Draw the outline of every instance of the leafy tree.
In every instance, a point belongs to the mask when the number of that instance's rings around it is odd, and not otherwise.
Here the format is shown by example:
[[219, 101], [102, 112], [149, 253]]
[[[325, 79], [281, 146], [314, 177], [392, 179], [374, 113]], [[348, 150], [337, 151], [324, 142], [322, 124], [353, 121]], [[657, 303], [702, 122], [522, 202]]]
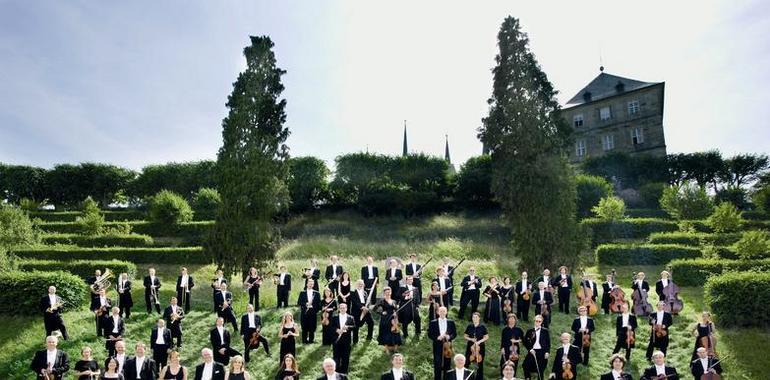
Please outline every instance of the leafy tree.
[[10, 165], [0, 164], [0, 200], [7, 199], [10, 203], [19, 204], [21, 200], [25, 198], [34, 201], [42, 201], [47, 197], [46, 190], [46, 170], [42, 168], [27, 166]]
[[456, 192], [456, 196], [460, 201], [486, 204], [492, 202], [493, 196], [491, 191], [492, 175], [492, 163], [491, 156], [487, 155], [480, 155], [482, 156], [472, 157], [462, 165], [459, 172], [456, 177], [457, 187]]
[[762, 172], [770, 168], [770, 160], [767, 155], [749, 154], [738, 154], [725, 161], [726, 170], [722, 174], [722, 181], [730, 187], [739, 188], [758, 179]]
[[28, 215], [23, 211], [17, 207], [11, 205], [0, 203], [0, 250], [5, 251], [9, 251], [13, 248], [18, 246], [33, 245], [39, 242], [39, 235]]
[[262, 267], [273, 261], [280, 237], [280, 230], [272, 223], [275, 215], [287, 209], [290, 200], [286, 182], [288, 178], [288, 148], [285, 143], [290, 131], [284, 127], [286, 100], [279, 98], [284, 89], [280, 78], [286, 72], [277, 67], [272, 42], [268, 36], [258, 37], [251, 36], [251, 45], [244, 49], [247, 65], [246, 69], [239, 74], [227, 103], [229, 114], [223, 121], [223, 145], [218, 152], [217, 163], [217, 181], [222, 200], [216, 220], [205, 247], [218, 266], [230, 275], [253, 266]]
[[135, 198], [147, 198], [164, 189], [178, 193], [187, 199], [192, 199], [193, 195], [201, 188], [217, 188], [215, 170], [216, 162], [211, 160], [176, 163], [172, 162], [164, 164], [145, 166], [135, 180], [130, 184], [128, 195]]
[[591, 210], [598, 218], [611, 221], [614, 221], [622, 219], [626, 217], [625, 213], [626, 209], [624, 201], [620, 198], [615, 196], [608, 196], [601, 199], [595, 207]]
[[617, 188], [637, 188], [644, 183], [655, 182], [668, 182], [669, 174], [667, 168], [667, 158], [642, 155], [633, 157], [624, 152], [614, 152], [598, 157], [590, 157], [582, 162], [581, 168], [584, 173], [602, 177], [615, 184]]
[[48, 198], [53, 204], [67, 208], [77, 207], [83, 199], [90, 196], [100, 203], [102, 207], [106, 207], [115, 200], [116, 196], [121, 190], [125, 190], [136, 175], [133, 171], [113, 165], [94, 163], [83, 163], [78, 165], [66, 164], [57, 165], [47, 173]]
[[749, 208], [748, 199], [746, 190], [740, 187], [736, 187], [731, 185], [727, 185], [729, 186], [720, 189], [716, 193], [714, 198], [716, 203], [728, 202], [736, 207], [741, 210], [745, 210]]
[[639, 196], [643, 203], [644, 203], [644, 207], [650, 208], [659, 209], [660, 207], [659, 201], [665, 188], [667, 187], [667, 183], [655, 182], [651, 182], [640, 186], [639, 189]]
[[90, 236], [94, 236], [103, 233], [105, 220], [96, 202], [89, 196], [83, 201], [82, 210], [82, 215], [76, 218], [76, 221], [82, 234]]
[[601, 199], [611, 196], [613, 193], [613, 187], [607, 180], [599, 176], [587, 175], [576, 175], [577, 199], [577, 213], [578, 217], [583, 218], [591, 216], [592, 208], [598, 204]]
[[181, 196], [173, 192], [166, 190], [162, 190], [150, 199], [148, 216], [150, 221], [164, 227], [170, 228], [182, 223], [192, 221], [194, 213], [188, 202]]
[[196, 217], [199, 220], [212, 220], [216, 215], [217, 211], [221, 204], [221, 197], [219, 193], [216, 189], [204, 187], [199, 189], [194, 196], [192, 202], [192, 207]]
[[767, 214], [770, 214], [770, 185], [766, 185], [755, 190], [752, 196], [752, 201], [755, 206], [761, 211]]
[[556, 92], [529, 49], [527, 35], [521, 31], [519, 20], [508, 16], [504, 21], [498, 34], [499, 54], [495, 57], [497, 65], [493, 70], [493, 95], [488, 101], [489, 113], [479, 130], [479, 138], [491, 152], [493, 171], [492, 190], [503, 207], [512, 231], [513, 252], [521, 258], [520, 265], [522, 269], [534, 270], [557, 264], [574, 265], [586, 239], [575, 219], [576, 207], [576, 191], [573, 173], [563, 154], [570, 143], [571, 129], [560, 115], [560, 107], [555, 97]]
[[675, 219], [702, 219], [707, 217], [713, 212], [713, 204], [703, 187], [698, 186], [690, 182], [686, 181], [680, 186], [673, 186], [669, 187], [664, 190], [660, 200], [661, 208]]
[[713, 150], [712, 151], [691, 153], [687, 155], [684, 161], [684, 169], [687, 174], [687, 179], [697, 182], [702, 187], [710, 185], [715, 192], [718, 188], [718, 183], [720, 176], [722, 176], [725, 170], [725, 163], [719, 151]]
[[733, 247], [740, 258], [747, 260], [751, 260], [765, 258], [770, 256], [770, 235], [767, 231], [759, 230], [751, 230], [743, 233], [741, 239], [735, 243]]
[[707, 218], [707, 223], [716, 233], [726, 233], [739, 231], [742, 225], [742, 219], [741, 214], [733, 204], [727, 202], [723, 202], [716, 206], [713, 213]]
[[289, 161], [289, 173], [288, 186], [291, 197], [291, 208], [296, 211], [300, 212], [312, 209], [317, 204], [326, 199], [329, 189], [328, 178], [331, 173], [324, 161], [315, 157], [307, 156], [308, 157], [291, 158]]

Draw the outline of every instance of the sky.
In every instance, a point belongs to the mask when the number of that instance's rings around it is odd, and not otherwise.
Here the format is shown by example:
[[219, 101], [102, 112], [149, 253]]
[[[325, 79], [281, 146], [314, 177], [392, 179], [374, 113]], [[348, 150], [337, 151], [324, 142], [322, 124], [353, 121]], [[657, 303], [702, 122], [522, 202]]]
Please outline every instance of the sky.
[[400, 155], [404, 123], [408, 126], [409, 151], [442, 156], [447, 135], [453, 163], [457, 166], [483, 149], [476, 136], [491, 91], [497, 31], [506, 15], [517, 16], [530, 39], [530, 47], [556, 89], [562, 105], [598, 74], [601, 63], [607, 73], [650, 82], [666, 81], [664, 128], [669, 153], [719, 149], [725, 156], [746, 152], [770, 152], [770, 3], [760, 1], [562, 1], [276, 1], [18, 1], [0, 0], [0, 162], [50, 167], [58, 163], [105, 162], [137, 169], [149, 164], [214, 159], [221, 144], [221, 121], [227, 114], [225, 103], [238, 73], [246, 66], [242, 53], [251, 35], [269, 35], [274, 42], [278, 65], [288, 72], [283, 78], [291, 155], [321, 157], [331, 166], [339, 154], [365, 151]]

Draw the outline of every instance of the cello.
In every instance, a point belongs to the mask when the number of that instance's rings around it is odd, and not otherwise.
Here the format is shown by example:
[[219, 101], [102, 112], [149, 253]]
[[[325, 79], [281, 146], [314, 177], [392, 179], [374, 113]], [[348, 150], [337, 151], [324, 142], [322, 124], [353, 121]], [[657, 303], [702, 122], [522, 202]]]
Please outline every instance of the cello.
[[[648, 301], [648, 297], [647, 292], [641, 283], [634, 291], [632, 294], [633, 306], [633, 313], [638, 316], [648, 316], [652, 311], [653, 307]], [[637, 276], [638, 275], [634, 274], [632, 283], [637, 280]]]
[[587, 310], [589, 316], [594, 316], [598, 311], [598, 307], [593, 299], [594, 296], [593, 289], [588, 285], [585, 274], [584, 272], [582, 278], [581, 283], [581, 291], [576, 293], [580, 306], [585, 306]]
[[678, 286], [673, 282], [673, 277], [671, 273], [670, 267], [667, 267], [667, 271], [669, 274], [668, 281], [669, 279], [669, 284], [663, 289], [663, 293], [665, 297], [666, 303], [664, 310], [674, 315], [678, 315], [683, 308], [683, 301], [680, 299], [678, 297], [680, 290]]

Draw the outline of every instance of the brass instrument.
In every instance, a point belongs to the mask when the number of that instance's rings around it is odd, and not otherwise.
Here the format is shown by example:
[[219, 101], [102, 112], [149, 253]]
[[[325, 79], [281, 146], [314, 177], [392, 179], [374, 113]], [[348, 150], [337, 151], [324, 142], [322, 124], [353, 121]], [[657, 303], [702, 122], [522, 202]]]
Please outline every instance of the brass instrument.
[[150, 287], [151, 292], [151, 296], [154, 300], [154, 303], [159, 305], [160, 303], [158, 296], [157, 290], [153, 282]]
[[111, 284], [108, 279], [114, 276], [108, 267], [104, 273], [95, 283], [90, 286], [91, 292], [97, 293], [102, 290], [109, 288]]
[[170, 319], [172, 323], [176, 322], [182, 319], [184, 315], [184, 311], [182, 307], [177, 306], [177, 308], [176, 312], [172, 312], [170, 316]]
[[63, 306], [61, 302], [59, 301], [56, 302], [56, 303], [48, 308], [47, 308], [46, 312], [48, 313], [52, 313]]

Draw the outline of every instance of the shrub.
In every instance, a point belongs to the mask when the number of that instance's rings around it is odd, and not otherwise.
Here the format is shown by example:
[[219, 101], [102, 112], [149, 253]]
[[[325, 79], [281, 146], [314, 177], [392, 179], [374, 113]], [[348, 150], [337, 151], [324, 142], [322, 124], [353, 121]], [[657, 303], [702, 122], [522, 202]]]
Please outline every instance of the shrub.
[[665, 189], [660, 199], [660, 206], [675, 219], [703, 219], [707, 217], [711, 214], [713, 207], [712, 201], [706, 193], [705, 189], [689, 182], [685, 182], [682, 186], [672, 186]]
[[770, 270], [770, 259], [756, 260], [742, 260], [709, 259], [704, 258], [700, 259], [680, 259], [672, 260], [669, 264], [671, 272], [675, 276], [674, 279], [679, 286], [702, 286], [709, 276], [722, 274], [723, 272], [738, 271], [765, 271]]
[[759, 210], [763, 212], [767, 215], [770, 215], [770, 186], [765, 185], [756, 190], [752, 195], [752, 201], [755, 206]]
[[182, 197], [177, 194], [167, 190], [162, 190], [151, 198], [149, 204], [149, 221], [159, 225], [168, 227], [178, 225], [182, 223], [191, 221], [193, 216], [193, 211], [187, 201]]
[[770, 219], [770, 215], [767, 214], [759, 210], [751, 210], [749, 211], [743, 211], [742, 216], [744, 219], [749, 220], [762, 220], [762, 221]]
[[55, 286], [58, 294], [64, 302], [63, 309], [76, 309], [85, 304], [89, 294], [85, 282], [80, 278], [72, 274], [60, 271], [52, 272], [32, 272], [11, 271], [0, 273], [0, 314], [25, 315], [36, 316], [40, 315], [39, 304], [40, 296], [46, 293], [49, 286]]
[[577, 193], [577, 211], [578, 217], [583, 218], [590, 217], [592, 212], [593, 207], [597, 206], [602, 199], [612, 196], [613, 192], [613, 187], [608, 181], [603, 178], [598, 176], [581, 174], [575, 177]]
[[193, 197], [192, 206], [196, 218], [200, 220], [211, 220], [215, 218], [218, 209], [222, 201], [219, 193], [216, 189], [210, 188], [201, 188]]
[[98, 205], [90, 196], [83, 201], [83, 212], [82, 216], [76, 218], [75, 223], [79, 225], [81, 234], [88, 236], [93, 236], [101, 234], [103, 231], [103, 227], [105, 222], [104, 217], [100, 212]]
[[114, 284], [120, 274], [124, 272], [128, 274], [129, 278], [133, 278], [137, 272], [137, 268], [135, 264], [127, 261], [111, 260], [85, 260], [65, 261], [43, 260], [33, 260], [20, 260], [17, 265], [17, 269], [21, 271], [34, 271], [51, 272], [61, 270], [75, 275], [83, 279], [93, 276], [96, 269], [100, 269], [103, 273], [107, 268], [115, 275], [111, 281]]
[[8, 250], [16, 246], [25, 245], [31, 245], [39, 242], [39, 236], [32, 222], [24, 211], [16, 207], [9, 205], [0, 203], [0, 249], [4, 248]]
[[[148, 235], [154, 237], [174, 237], [181, 238], [188, 244], [200, 244], [210, 229], [214, 222], [212, 221], [201, 221], [184, 223], [174, 226], [164, 226], [144, 221], [136, 221], [132, 222], [105, 222], [106, 231], [128, 228], [134, 232], [140, 234]], [[59, 222], [52, 222], [48, 223], [42, 223], [37, 226], [46, 233], [65, 233], [70, 234], [78, 232], [78, 227], [75, 223]]]
[[614, 196], [609, 196], [600, 200], [598, 205], [592, 208], [592, 212], [594, 212], [599, 219], [605, 220], [616, 221], [625, 218], [625, 204], [623, 200]]
[[676, 222], [670, 220], [654, 219], [625, 219], [618, 221], [609, 221], [596, 218], [591, 218], [582, 220], [581, 224], [590, 228], [592, 245], [610, 242], [620, 239], [640, 239], [647, 238], [651, 233], [658, 232], [668, 232], [675, 231], [678, 229]]
[[153, 240], [150, 236], [137, 234], [104, 234], [96, 236], [85, 236], [77, 234], [43, 234], [41, 237], [42, 242], [47, 245], [74, 245], [82, 247], [105, 247], [109, 246], [130, 247], [142, 247], [153, 245]]
[[663, 232], [661, 233], [654, 233], [650, 235], [647, 241], [651, 244], [676, 244], [692, 246], [698, 246], [704, 244], [709, 244], [723, 246], [732, 245], [740, 239], [741, 235], [740, 233], [724, 233], [720, 234], [716, 233], [682, 232]]
[[37, 211], [42, 207], [46, 205], [46, 200], [39, 201], [32, 199], [26, 198], [22, 198], [19, 202], [19, 208], [25, 211], [30, 212]]
[[305, 211], [313, 208], [318, 204], [326, 200], [329, 189], [328, 178], [331, 172], [327, 167], [324, 161], [318, 158], [309, 156], [289, 159], [289, 177], [287, 185], [289, 190], [291, 201], [291, 209], [295, 211]]
[[642, 208], [644, 209], [634, 208], [626, 208], [626, 215], [630, 218], [646, 218], [665, 219], [669, 219], [670, 217], [665, 211], [658, 209]]
[[754, 326], [765, 327], [770, 326], [770, 315], [767, 311], [767, 306], [770, 302], [770, 273], [764, 272], [731, 272], [709, 278], [706, 282], [704, 290], [704, 302], [716, 317], [716, 322], [722, 326]]
[[[31, 218], [37, 218], [45, 222], [74, 222], [77, 217], [82, 215], [80, 211], [59, 211], [55, 212], [47, 211], [36, 211], [29, 214]], [[147, 217], [144, 212], [137, 210], [105, 210], [101, 212], [106, 222], [115, 221], [134, 221], [143, 220]]]
[[688, 258], [697, 258], [701, 256], [701, 252], [698, 248], [680, 245], [626, 244], [604, 244], [596, 247], [596, 258], [598, 263], [606, 265], [660, 265], [665, 264], [675, 259]]
[[714, 212], [707, 218], [707, 225], [715, 232], [720, 233], [735, 232], [740, 230], [743, 222], [741, 214], [733, 203], [723, 202], [714, 208]]
[[736, 242], [733, 247], [739, 257], [746, 260], [764, 258], [770, 256], [770, 236], [767, 231], [753, 230], [751, 231], [743, 232], [741, 239]]
[[644, 204], [644, 208], [645, 207], [656, 209], [660, 209], [660, 204], [659, 202], [664, 190], [667, 186], [667, 183], [657, 182], [652, 183], [647, 183], [639, 187], [638, 191], [641, 200]]
[[13, 252], [18, 258], [62, 261], [71, 260], [119, 260], [137, 263], [168, 264], [210, 264], [210, 259], [203, 252], [202, 247], [150, 248], [126, 248], [120, 247], [98, 248], [88, 248], [60, 246], [56, 247], [39, 247], [28, 249], [18, 249]]

